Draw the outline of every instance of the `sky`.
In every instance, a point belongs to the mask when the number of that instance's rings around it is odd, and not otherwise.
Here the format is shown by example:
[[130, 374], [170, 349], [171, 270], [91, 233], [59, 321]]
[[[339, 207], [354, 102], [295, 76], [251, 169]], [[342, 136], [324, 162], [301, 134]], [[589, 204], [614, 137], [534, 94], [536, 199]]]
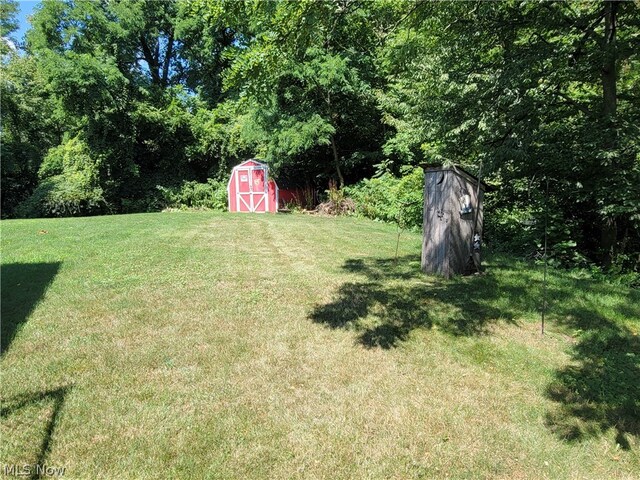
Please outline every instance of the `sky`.
[[27, 19], [28, 16], [31, 15], [34, 9], [40, 2], [38, 1], [26, 1], [22, 0], [18, 2], [19, 8], [19, 12], [17, 17], [19, 24], [18, 30], [11, 35], [13, 37], [20, 42], [24, 40], [23, 38], [30, 25]]

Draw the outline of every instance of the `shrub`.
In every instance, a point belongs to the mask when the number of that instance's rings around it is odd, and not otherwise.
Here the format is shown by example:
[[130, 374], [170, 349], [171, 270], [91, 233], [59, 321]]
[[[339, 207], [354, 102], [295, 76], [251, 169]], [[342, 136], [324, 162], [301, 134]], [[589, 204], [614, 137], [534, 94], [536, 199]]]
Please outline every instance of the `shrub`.
[[[512, 198], [510, 203], [492, 194], [485, 196], [485, 239], [495, 251], [502, 251], [523, 256], [527, 258], [542, 259], [544, 254], [545, 224], [546, 222], [547, 254], [550, 263], [555, 266], [574, 267], [587, 267], [589, 262], [578, 247], [576, 232], [580, 229], [575, 219], [567, 218], [552, 197], [546, 201], [543, 192], [532, 190], [530, 195]], [[514, 189], [515, 181], [508, 187]]]
[[227, 185], [227, 181], [223, 180], [207, 179], [207, 183], [200, 183], [196, 181], [185, 181], [178, 187], [170, 187], [156, 186], [161, 193], [164, 203], [165, 208], [201, 208], [222, 211], [226, 211], [228, 204]]
[[423, 170], [419, 167], [409, 167], [404, 169], [404, 176], [399, 178], [387, 173], [375, 178], [364, 180], [353, 186], [345, 188], [346, 193], [354, 200], [356, 214], [376, 220], [398, 224], [402, 228], [416, 230], [421, 228], [423, 216], [423, 189], [424, 181]]
[[19, 217], [42, 217], [88, 215], [102, 213], [108, 208], [99, 181], [99, 161], [91, 157], [87, 145], [77, 137], [68, 140], [56, 147], [51, 148], [45, 157], [38, 173], [40, 181], [32, 195], [18, 206], [17, 213]]

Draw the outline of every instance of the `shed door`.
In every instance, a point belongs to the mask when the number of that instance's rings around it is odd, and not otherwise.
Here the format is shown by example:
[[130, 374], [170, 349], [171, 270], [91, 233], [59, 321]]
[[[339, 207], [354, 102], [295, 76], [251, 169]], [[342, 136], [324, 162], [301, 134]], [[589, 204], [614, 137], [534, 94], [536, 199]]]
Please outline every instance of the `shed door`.
[[252, 212], [251, 194], [252, 193], [250, 180], [251, 176], [251, 168], [238, 168], [236, 171], [236, 192], [237, 200], [236, 202], [238, 211], [243, 212]]
[[263, 212], [266, 211], [266, 195], [265, 174], [265, 170], [259, 167], [252, 170], [252, 191], [253, 211], [259, 211]]
[[238, 211], [245, 212], [262, 212], [266, 211], [266, 196], [267, 194], [265, 180], [265, 170], [261, 167], [247, 167], [236, 169], [236, 190]]

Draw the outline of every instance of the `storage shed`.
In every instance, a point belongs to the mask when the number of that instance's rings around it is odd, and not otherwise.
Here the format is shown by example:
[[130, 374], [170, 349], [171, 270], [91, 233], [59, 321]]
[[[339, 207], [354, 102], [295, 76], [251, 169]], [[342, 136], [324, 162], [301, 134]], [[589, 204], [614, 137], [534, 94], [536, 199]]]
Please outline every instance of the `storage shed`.
[[457, 274], [468, 274], [480, 271], [480, 251], [483, 221], [483, 195], [488, 186], [458, 166], [446, 167], [439, 164], [427, 164], [423, 166], [425, 176], [424, 193], [423, 229], [423, 240], [421, 266], [425, 273], [439, 274], [447, 278]]
[[250, 159], [234, 167], [228, 183], [228, 206], [230, 212], [251, 212], [264, 213], [269, 212], [274, 213], [278, 211], [278, 188], [276, 182], [269, 178], [269, 166], [254, 159]]

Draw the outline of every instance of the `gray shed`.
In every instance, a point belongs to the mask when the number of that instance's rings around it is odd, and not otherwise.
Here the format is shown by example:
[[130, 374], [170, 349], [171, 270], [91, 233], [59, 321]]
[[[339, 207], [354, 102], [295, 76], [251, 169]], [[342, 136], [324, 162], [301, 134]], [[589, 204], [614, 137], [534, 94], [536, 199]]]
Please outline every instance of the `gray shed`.
[[480, 270], [480, 244], [482, 236], [483, 216], [483, 198], [487, 185], [480, 181], [474, 176], [457, 166], [445, 167], [439, 164], [422, 164], [425, 174], [423, 225], [423, 241], [421, 267], [425, 273], [439, 274], [447, 278], [457, 274], [469, 274]]

